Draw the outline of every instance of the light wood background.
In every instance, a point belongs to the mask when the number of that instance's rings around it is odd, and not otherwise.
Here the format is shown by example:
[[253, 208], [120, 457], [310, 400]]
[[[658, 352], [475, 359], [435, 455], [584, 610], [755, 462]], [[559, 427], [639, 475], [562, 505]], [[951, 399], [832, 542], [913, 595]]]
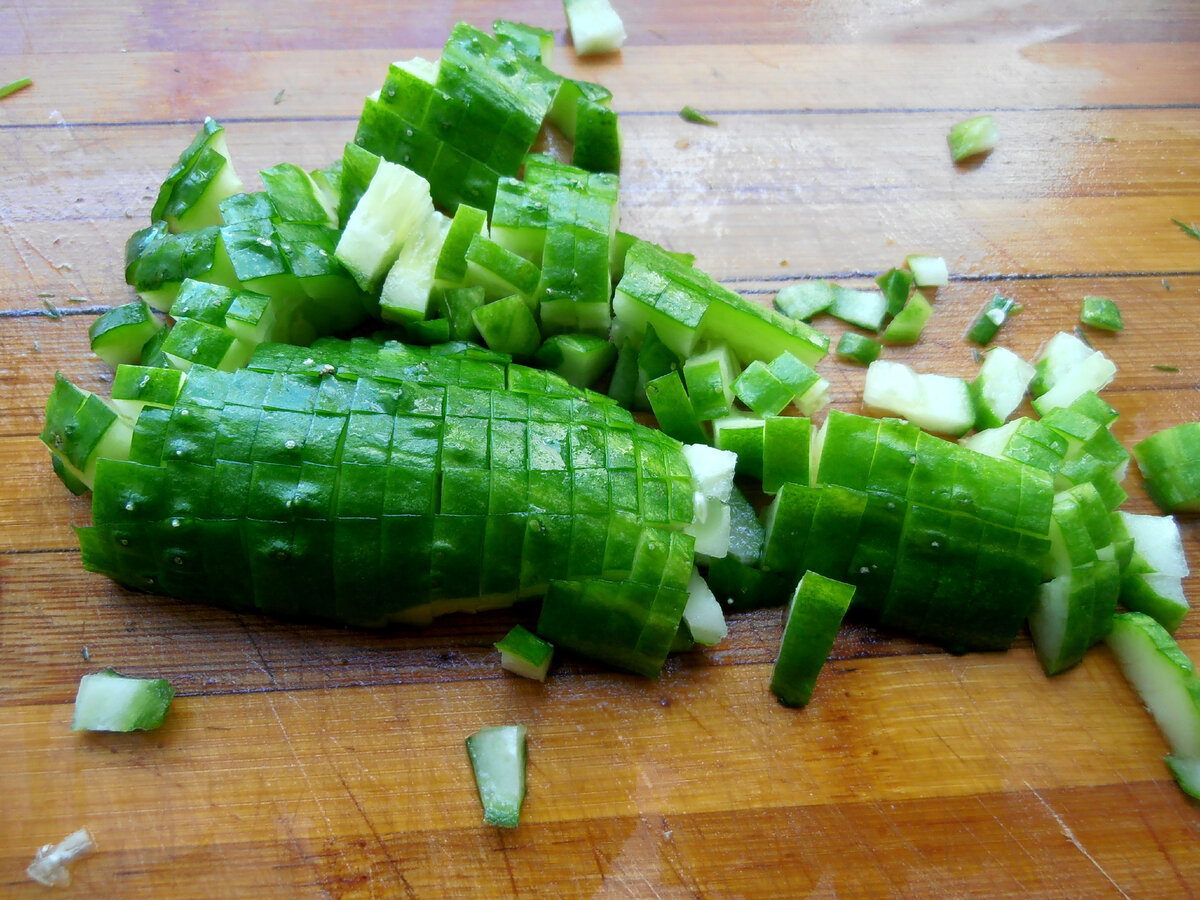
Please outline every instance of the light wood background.
[[[860, 285], [914, 251], [944, 255], [953, 274], [920, 345], [887, 356], [948, 374], [971, 375], [977, 367], [961, 334], [982, 303], [998, 291], [1026, 305], [999, 341], [1029, 359], [1053, 332], [1074, 328], [1082, 295], [1100, 293], [1120, 301], [1127, 331], [1092, 338], [1121, 368], [1107, 397], [1122, 413], [1116, 432], [1127, 443], [1200, 414], [1200, 245], [1170, 221], [1200, 222], [1200, 5], [1186, 0], [1029, 3], [1013, 0], [619, 3], [630, 37], [619, 56], [577, 61], [557, 2], [143, 3], [17, 0], [0, 6], [0, 84], [28, 73], [35, 86], [0, 102], [0, 895], [41, 895], [23, 872], [38, 846], [88, 826], [100, 849], [73, 869], [79, 897], [1188, 897], [1200, 892], [1200, 806], [1181, 795], [1161, 760], [1166, 746], [1102, 646], [1077, 669], [1048, 681], [1023, 637], [1011, 652], [958, 657], [861, 625], [845, 626], [808, 709], [784, 710], [766, 690], [781, 630], [778, 610], [735, 615], [723, 646], [676, 657], [654, 683], [563, 658], [544, 686], [502, 673], [490, 644], [532, 609], [440, 621], [424, 632], [363, 634], [263, 620], [125, 592], [81, 570], [71, 526], [89, 521], [88, 503], [62, 490], [36, 437], [54, 370], [102, 390], [106, 368], [88, 352], [86, 328], [98, 313], [133, 297], [122, 278], [122, 243], [146, 218], [157, 185], [206, 113], [223, 122], [242, 177], [280, 161], [322, 166], [352, 137], [362, 96], [380, 85], [389, 60], [436, 53], [455, 20], [522, 19], [556, 29], [558, 70], [608, 84], [624, 128], [623, 227], [696, 256], [703, 269], [765, 303], [788, 281], [818, 275]], [[166, 726], [150, 735], [79, 735], [68, 730], [77, 678], [105, 666], [169, 678], [179, 692]], [[462, 740], [479, 726], [511, 721], [529, 725], [529, 793], [519, 830], [484, 827]], [[944, 138], [952, 122], [988, 111], [999, 121], [1001, 146], [979, 164], [952, 166]], [[838, 407], [857, 409], [863, 369], [823, 362]], [[1183, 648], [1200, 660], [1200, 617], [1192, 613], [1178, 632]], [[716, 117], [717, 128], [686, 124], [676, 114], [687, 103]], [[1128, 509], [1152, 511], [1133, 470]], [[1200, 567], [1195, 520], [1183, 525], [1191, 564]]]

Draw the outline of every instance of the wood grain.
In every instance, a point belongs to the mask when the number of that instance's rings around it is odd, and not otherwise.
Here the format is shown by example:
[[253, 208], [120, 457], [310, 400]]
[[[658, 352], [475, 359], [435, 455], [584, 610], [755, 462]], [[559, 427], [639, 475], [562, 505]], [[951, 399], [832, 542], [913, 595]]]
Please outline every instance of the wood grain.
[[[516, 18], [554, 26], [558, 70], [609, 85], [623, 118], [622, 227], [696, 256], [722, 282], [764, 303], [793, 280], [823, 276], [860, 287], [913, 251], [943, 254], [953, 273], [920, 344], [886, 352], [923, 370], [970, 377], [978, 367], [962, 332], [994, 292], [1024, 304], [999, 341], [1029, 359], [1052, 333], [1076, 327], [1081, 296], [1101, 293], [1121, 303], [1126, 332], [1088, 335], [1120, 368], [1106, 396], [1121, 413], [1115, 433], [1128, 445], [1162, 427], [1200, 417], [1200, 245], [1170, 221], [1200, 221], [1200, 7], [1187, 0], [1014, 3], [1001, 0], [622, 4], [630, 42], [619, 55], [580, 61], [566, 39], [558, 1], [425, 4], [72, 3], [61, 0], [0, 8], [0, 68], [35, 85], [0, 102], [0, 673], [0, 894], [37, 895], [22, 873], [37, 847], [87, 825], [100, 848], [73, 868], [78, 894], [119, 897], [882, 897], [1190, 897], [1200, 882], [1200, 807], [1178, 791], [1161, 760], [1165, 744], [1102, 646], [1070, 673], [1046, 680], [1024, 635], [1008, 653], [959, 657], [854, 620], [843, 627], [809, 708], [786, 711], [766, 691], [781, 631], [777, 609], [732, 615], [723, 645], [676, 656], [653, 683], [564, 657], [543, 686], [504, 674], [490, 645], [514, 623], [534, 621], [535, 607], [441, 620], [425, 631], [362, 633], [243, 615], [123, 591], [81, 569], [72, 527], [89, 522], [88, 502], [62, 490], [36, 437], [55, 370], [100, 391], [110, 374], [88, 350], [86, 329], [99, 313], [132, 298], [123, 280], [123, 242], [144, 221], [158, 183], [205, 114], [222, 120], [242, 178], [282, 160], [322, 166], [353, 136], [359, 106], [393, 59], [435, 54], [453, 22]], [[68, 730], [77, 678], [105, 666], [171, 679], [179, 694], [164, 729], [141, 735], [78, 735]], [[474, 728], [506, 720], [529, 725], [529, 793], [520, 828], [510, 834], [483, 826], [462, 742]], [[980, 111], [1000, 122], [1001, 146], [978, 164], [952, 166], [944, 139], [950, 123]], [[838, 408], [858, 409], [863, 369], [822, 361]], [[1200, 659], [1200, 619], [1189, 614], [1177, 635], [1184, 650]], [[1131, 511], [1153, 512], [1135, 468], [1125, 483]], [[716, 115], [717, 128], [689, 125], [676, 115], [686, 103]], [[1200, 567], [1197, 521], [1182, 522], [1189, 561]]]

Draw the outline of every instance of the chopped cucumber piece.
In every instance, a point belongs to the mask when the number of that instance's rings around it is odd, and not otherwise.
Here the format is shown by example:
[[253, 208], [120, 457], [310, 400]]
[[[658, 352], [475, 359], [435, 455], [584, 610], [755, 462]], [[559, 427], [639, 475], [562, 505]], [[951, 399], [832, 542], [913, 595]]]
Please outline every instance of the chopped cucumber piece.
[[729, 502], [731, 521], [731, 530], [728, 556], [747, 566], [756, 566], [761, 562], [765, 536], [765, 531], [753, 506], [741, 491], [734, 487], [731, 492]]
[[733, 392], [741, 402], [761, 416], [777, 415], [793, 401], [802, 414], [810, 415], [828, 404], [829, 383], [796, 357], [785, 351], [769, 363], [753, 360], [733, 383]]
[[1023, 307], [1010, 298], [997, 294], [985, 303], [978, 316], [966, 333], [967, 339], [980, 346], [985, 346], [993, 340], [1001, 327], [1006, 323], [1009, 317], [1021, 311]]
[[[1138, 612], [1129, 612], [1115, 615], [1110, 633], [1106, 639], [1127, 679], [1137, 692], [1152, 715], [1170, 747], [1172, 757], [1184, 760], [1200, 760], [1200, 680], [1194, 664], [1182, 651], [1166, 630], [1149, 616]], [[1181, 767], [1185, 774], [1194, 773], [1194, 765], [1186, 764]]]
[[689, 105], [685, 105], [679, 112], [680, 118], [689, 123], [711, 126], [715, 126], [718, 124], [716, 120], [700, 112]]
[[688, 600], [683, 613], [683, 619], [695, 643], [710, 646], [717, 644], [727, 636], [728, 630], [720, 604], [706, 582], [697, 571], [693, 571], [687, 587]]
[[98, 461], [105, 458], [128, 459], [134, 431], [107, 402], [95, 394], [79, 389], [59, 373], [47, 402], [45, 422], [40, 438], [52, 454], [56, 471], [68, 486], [92, 488]]
[[1036, 375], [1030, 387], [1031, 394], [1035, 397], [1045, 394], [1069, 372], [1085, 361], [1094, 352], [1091, 347], [1074, 334], [1060, 331], [1042, 346], [1035, 360]]
[[825, 663], [855, 592], [855, 587], [808, 571], [800, 580], [784, 614], [784, 630], [778, 657], [772, 673], [770, 689], [784, 705], [794, 707], [805, 706], [811, 698], [819, 672]]
[[932, 314], [932, 306], [919, 290], [914, 291], [907, 303], [895, 316], [885, 329], [882, 337], [884, 341], [895, 344], [912, 344], [916, 342]]
[[877, 292], [856, 290], [837, 285], [832, 285], [833, 301], [827, 312], [838, 319], [871, 331], [879, 331], [887, 314], [887, 302], [883, 295]]
[[971, 429], [975, 420], [974, 404], [967, 383], [961, 379], [934, 374], [918, 374], [902, 363], [877, 359], [869, 365], [864, 386], [863, 403], [866, 408], [907, 419], [920, 427], [933, 432], [958, 437]]
[[734, 415], [713, 420], [713, 443], [717, 448], [735, 453], [737, 457], [737, 474], [762, 480], [763, 472], [765, 423], [763, 418], [751, 416]]
[[526, 792], [526, 727], [522, 725], [487, 726], [466, 738], [467, 750], [484, 813], [484, 823], [505, 828], [518, 827], [520, 811]]
[[913, 282], [916, 287], [938, 287], [947, 285], [949, 281], [947, 265], [942, 257], [918, 254], [906, 256], [906, 264], [913, 276]]
[[573, 385], [580, 388], [588, 388], [598, 380], [614, 365], [618, 351], [611, 342], [592, 334], [560, 334], [549, 337], [536, 352], [534, 359], [539, 365], [556, 372]]
[[1124, 328], [1120, 310], [1115, 301], [1105, 297], [1090, 295], [1083, 298], [1080, 315], [1080, 320], [1082, 324], [1095, 328], [1108, 331], [1120, 331]]
[[606, 103], [584, 100], [579, 103], [577, 111], [575, 140], [571, 163], [590, 172], [603, 173], [618, 173], [620, 168], [623, 141], [617, 112]]
[[143, 300], [125, 304], [103, 313], [89, 328], [88, 333], [92, 351], [103, 360], [114, 368], [123, 363], [135, 363], [140, 360], [143, 347], [164, 325], [154, 314], [150, 306]]
[[406, 323], [425, 318], [429, 311], [430, 294], [434, 284], [436, 269], [452, 220], [433, 209], [426, 218], [406, 239], [396, 259], [389, 269], [380, 291], [380, 313], [385, 320]]
[[411, 170], [387, 161], [380, 161], [365, 191], [354, 208], [337, 244], [336, 257], [346, 268], [364, 292], [373, 293], [378, 291], [386, 274], [407, 242], [417, 235], [433, 212], [429, 182]]
[[544, 682], [553, 658], [553, 645], [534, 634], [522, 626], [518, 625], [512, 628], [505, 637], [493, 645], [500, 652], [502, 668], [517, 675], [539, 681]]
[[161, 186], [151, 214], [152, 222], [165, 221], [172, 232], [185, 232], [221, 224], [220, 202], [240, 192], [243, 186], [235, 173], [226, 148], [224, 128], [210, 118], [206, 118], [199, 131], [171, 169]]
[[527, 359], [535, 353], [541, 342], [541, 337], [536, 321], [524, 297], [516, 294], [475, 308], [472, 312], [472, 319], [485, 344], [491, 349], [508, 354], [517, 359]]
[[667, 434], [684, 443], [704, 443], [708, 441], [703, 426], [692, 405], [679, 372], [672, 371], [646, 382], [646, 393], [647, 399], [661, 429]]
[[682, 370], [687, 390], [697, 416], [702, 420], [713, 420], [729, 414], [734, 400], [734, 383], [740, 373], [740, 369], [732, 352], [727, 344], [723, 343], [705, 352], [691, 357], [685, 361]]
[[1092, 351], [1077, 364], [1060, 373], [1050, 388], [1033, 400], [1034, 409], [1044, 417], [1057, 408], [1069, 406], [1085, 393], [1100, 391], [1111, 382], [1116, 372], [1116, 365], [1100, 351]]
[[957, 123], [952, 126], [948, 136], [948, 141], [953, 161], [957, 163], [963, 160], [992, 150], [998, 142], [999, 134], [993, 115], [981, 115]]
[[975, 404], [976, 427], [982, 429], [997, 428], [1004, 424], [1020, 405], [1035, 374], [1034, 367], [1006, 348], [997, 347], [987, 353], [976, 379], [970, 383], [971, 394]]
[[1121, 602], [1128, 609], [1150, 615], [1170, 633], [1176, 630], [1190, 607], [1183, 590], [1182, 580], [1188, 576], [1189, 570], [1178, 524], [1172, 516], [1139, 515], [1118, 510], [1118, 517], [1132, 543], [1132, 557], [1124, 573], [1121, 588]]
[[1131, 449], [1144, 478], [1147, 491], [1161, 510], [1167, 513], [1200, 510], [1200, 422], [1188, 422], [1162, 430], [1141, 441]]
[[895, 316], [902, 310], [907, 303], [914, 284], [913, 272], [905, 269], [892, 268], [876, 278], [876, 282], [880, 288], [886, 301], [888, 315]]
[[165, 679], [143, 679], [124, 676], [109, 668], [81, 678], [75, 702], [72, 730], [123, 732], [156, 729], [162, 724], [175, 692]]
[[762, 447], [762, 488], [765, 493], [775, 493], [788, 481], [807, 485], [810, 480], [811, 420], [805, 417], [785, 416], [773, 416], [765, 419]]
[[835, 286], [824, 280], [817, 280], [797, 282], [781, 289], [773, 301], [779, 311], [790, 317], [798, 320], [807, 321], [820, 313], [826, 312], [834, 305]]
[[563, 0], [569, 30], [577, 54], [581, 56], [612, 52], [621, 48], [627, 36], [621, 18], [608, 0]]
[[882, 345], [872, 339], [847, 330], [840, 338], [835, 351], [836, 355], [843, 359], [864, 365], [868, 365], [879, 357], [882, 351]]

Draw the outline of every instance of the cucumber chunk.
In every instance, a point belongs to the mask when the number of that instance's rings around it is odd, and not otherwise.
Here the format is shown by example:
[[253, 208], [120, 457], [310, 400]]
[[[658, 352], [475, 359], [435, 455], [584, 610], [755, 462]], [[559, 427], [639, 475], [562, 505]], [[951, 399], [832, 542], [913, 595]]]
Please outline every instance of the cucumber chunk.
[[1128, 612], [1116, 615], [1106, 641], [1114, 653], [1123, 672], [1154, 718], [1171, 751], [1171, 757], [1181, 761], [1172, 766], [1185, 790], [1195, 788], [1196, 760], [1200, 760], [1200, 679], [1195, 666], [1161, 625], [1143, 613]]
[[918, 374], [902, 363], [880, 359], [874, 361], [868, 366], [863, 394], [863, 404], [868, 409], [907, 419], [920, 427], [939, 434], [959, 436], [970, 430], [975, 421], [975, 409], [967, 383], [961, 379], [934, 374]]
[[687, 627], [695, 643], [710, 646], [717, 644], [727, 636], [728, 630], [720, 604], [706, 582], [697, 571], [693, 571], [687, 586], [688, 600], [683, 612], [683, 622]]
[[1144, 477], [1147, 491], [1160, 509], [1167, 513], [1200, 510], [1200, 422], [1188, 422], [1162, 430], [1134, 445], [1132, 452]]
[[906, 257], [906, 264], [913, 276], [913, 282], [916, 287], [938, 287], [947, 285], [949, 281], [947, 265], [942, 257], [920, 254], [913, 254]]
[[163, 323], [154, 315], [150, 305], [143, 300], [124, 304], [101, 315], [87, 330], [92, 351], [103, 360], [114, 368], [123, 363], [135, 363], [140, 360], [143, 347], [163, 327]]
[[855, 593], [853, 586], [822, 576], [810, 571], [801, 578], [784, 614], [784, 630], [778, 657], [772, 672], [770, 688], [783, 705], [795, 707], [806, 705], [811, 698], [819, 672], [824, 665], [831, 650], [839, 628]]
[[971, 394], [975, 405], [976, 420], [975, 427], [982, 429], [997, 428], [1004, 424], [1020, 405], [1035, 374], [1035, 368], [1006, 347], [996, 347], [987, 353], [978, 375], [970, 385]]
[[124, 676], [109, 668], [81, 678], [75, 702], [72, 730], [123, 732], [156, 729], [162, 724], [175, 692], [165, 679], [143, 679]]
[[627, 36], [621, 18], [608, 0], [563, 0], [570, 34], [577, 54], [581, 56], [612, 52], [621, 48]]
[[999, 134], [993, 115], [981, 115], [956, 123], [952, 126], [948, 135], [948, 143], [951, 151], [952, 159], [956, 163], [974, 156], [989, 152], [998, 144]]
[[518, 625], [512, 628], [504, 638], [493, 645], [501, 654], [501, 667], [520, 676], [544, 682], [553, 658], [553, 645], [534, 634], [522, 626]]
[[526, 792], [526, 727], [522, 725], [487, 726], [466, 738], [466, 747], [487, 824], [505, 828], [517, 828], [521, 808]]

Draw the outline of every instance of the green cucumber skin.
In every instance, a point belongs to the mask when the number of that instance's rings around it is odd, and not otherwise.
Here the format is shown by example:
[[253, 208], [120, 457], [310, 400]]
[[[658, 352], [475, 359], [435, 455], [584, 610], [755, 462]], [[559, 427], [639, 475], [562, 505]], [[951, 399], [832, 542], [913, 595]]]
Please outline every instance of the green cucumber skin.
[[[145, 407], [136, 425], [131, 459], [100, 459], [91, 528], [79, 529], [84, 565], [132, 588], [271, 614], [374, 627], [397, 621], [423, 622], [442, 612], [502, 605], [543, 592], [553, 580], [655, 578], [645, 634], [629, 635], [632, 670], [654, 675], [664, 658], [683, 610], [659, 598], [683, 597], [692, 566], [692, 539], [678, 533], [693, 517], [693, 479], [679, 443], [638, 423], [606, 397], [574, 388], [552, 374], [503, 362], [479, 349], [450, 350], [329, 339], [307, 348], [264, 344], [245, 369], [228, 374], [193, 365], [172, 407]], [[641, 560], [638, 535], [658, 535], [670, 554]], [[405, 572], [406, 592], [391, 589], [397, 572]], [[570, 626], [563, 646], [573, 646]]]

